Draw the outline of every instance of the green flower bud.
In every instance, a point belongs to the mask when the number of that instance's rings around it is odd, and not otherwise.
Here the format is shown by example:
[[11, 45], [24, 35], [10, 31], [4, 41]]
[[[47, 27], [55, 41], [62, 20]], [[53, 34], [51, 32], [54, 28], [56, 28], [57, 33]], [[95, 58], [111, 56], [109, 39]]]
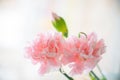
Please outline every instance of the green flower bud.
[[56, 30], [60, 32], [62, 32], [63, 36], [68, 37], [68, 31], [67, 26], [64, 19], [56, 14], [54, 13], [52, 13], [53, 19], [52, 23]]

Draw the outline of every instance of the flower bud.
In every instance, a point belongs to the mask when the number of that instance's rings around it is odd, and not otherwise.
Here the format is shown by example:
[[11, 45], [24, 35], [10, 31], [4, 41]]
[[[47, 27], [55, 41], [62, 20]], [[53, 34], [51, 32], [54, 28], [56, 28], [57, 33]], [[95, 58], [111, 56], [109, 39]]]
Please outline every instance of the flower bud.
[[53, 19], [52, 23], [56, 30], [60, 32], [62, 32], [62, 34], [64, 37], [68, 37], [68, 31], [67, 26], [63, 18], [54, 13], [52, 13]]

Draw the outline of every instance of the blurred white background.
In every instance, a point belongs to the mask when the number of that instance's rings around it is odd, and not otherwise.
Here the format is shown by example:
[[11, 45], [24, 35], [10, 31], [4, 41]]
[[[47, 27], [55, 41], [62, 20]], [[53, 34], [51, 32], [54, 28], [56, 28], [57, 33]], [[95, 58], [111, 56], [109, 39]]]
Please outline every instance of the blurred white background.
[[44, 32], [50, 30], [54, 30], [51, 23], [52, 15], [51, 17], [51, 12], [54, 12], [61, 16], [66, 20], [69, 30], [70, 34], [75, 35], [76, 35], [80, 32], [84, 32], [88, 33], [93, 31], [97, 33], [99, 38], [101, 38], [105, 39], [105, 42], [107, 46], [106, 54], [103, 55], [103, 59], [101, 60], [99, 64], [102, 69], [103, 73], [107, 76], [108, 80], [120, 80], [120, 41], [120, 35], [119, 37], [120, 31], [120, 0], [0, 0], [0, 80], [68, 80], [63, 76], [58, 73], [58, 72], [49, 74], [41, 77], [38, 73], [38, 66], [33, 65], [30, 60], [27, 60], [24, 56], [25, 52], [24, 49], [25, 45], [35, 37], [37, 33]]

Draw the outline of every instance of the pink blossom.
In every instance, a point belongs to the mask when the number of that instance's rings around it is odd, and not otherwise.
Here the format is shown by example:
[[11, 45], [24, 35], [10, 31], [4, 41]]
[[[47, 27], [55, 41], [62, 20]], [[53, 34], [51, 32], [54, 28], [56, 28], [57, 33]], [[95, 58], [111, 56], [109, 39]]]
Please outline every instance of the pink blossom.
[[31, 58], [33, 63], [39, 63], [41, 64], [39, 72], [42, 74], [46, 73], [47, 72], [53, 68], [59, 68], [64, 65], [68, 65], [69, 68], [71, 68], [70, 74], [80, 74], [84, 72], [84, 71], [88, 71], [88, 72], [94, 68], [101, 58], [101, 56], [105, 51], [105, 45], [103, 39], [97, 40], [97, 37], [95, 33], [90, 33], [92, 34], [87, 35], [87, 37], [83, 35], [79, 38], [75, 36], [71, 36], [65, 39], [63, 38], [61, 33], [55, 32], [47, 32], [49, 33], [39, 34], [37, 37], [34, 41], [33, 44], [27, 47], [27, 54], [29, 58]]
[[60, 57], [62, 53], [63, 55], [63, 51], [64, 47], [63, 49], [64, 40], [61, 33], [55, 32], [47, 32], [49, 33], [40, 34], [39, 33], [37, 37], [34, 41], [33, 44], [29, 46], [26, 48], [28, 57], [31, 58], [33, 63], [39, 63], [41, 64], [39, 72], [42, 74], [43, 74], [49, 71], [51, 66], [54, 67], [59, 67], [61, 65], [59, 59], [60, 61]]
[[[88, 72], [94, 68], [101, 58], [101, 56], [105, 51], [105, 47], [104, 42], [101, 38], [101, 40], [97, 40], [97, 37], [95, 33], [90, 33], [92, 34], [87, 35], [87, 37], [83, 35], [79, 38], [74, 36], [69, 37], [66, 42], [67, 42], [66, 52], [63, 58], [63, 63], [66, 64], [70, 64], [69, 66], [71, 68], [71, 72], [69, 73], [74, 74], [79, 74], [85, 71], [89, 71]], [[69, 63], [73, 63], [71, 64]]]

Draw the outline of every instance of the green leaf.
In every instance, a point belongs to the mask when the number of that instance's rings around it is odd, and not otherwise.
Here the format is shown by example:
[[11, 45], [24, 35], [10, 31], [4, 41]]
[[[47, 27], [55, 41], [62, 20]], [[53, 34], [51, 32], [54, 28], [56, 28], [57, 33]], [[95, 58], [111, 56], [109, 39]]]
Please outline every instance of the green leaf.
[[81, 34], [83, 34], [87, 39], [87, 34], [83, 32], [79, 32], [78, 36], [80, 39]]
[[53, 19], [52, 23], [54, 27], [57, 31], [62, 32], [62, 34], [64, 37], [68, 37], [68, 31], [67, 26], [64, 19], [56, 14], [54, 13], [52, 13]]

